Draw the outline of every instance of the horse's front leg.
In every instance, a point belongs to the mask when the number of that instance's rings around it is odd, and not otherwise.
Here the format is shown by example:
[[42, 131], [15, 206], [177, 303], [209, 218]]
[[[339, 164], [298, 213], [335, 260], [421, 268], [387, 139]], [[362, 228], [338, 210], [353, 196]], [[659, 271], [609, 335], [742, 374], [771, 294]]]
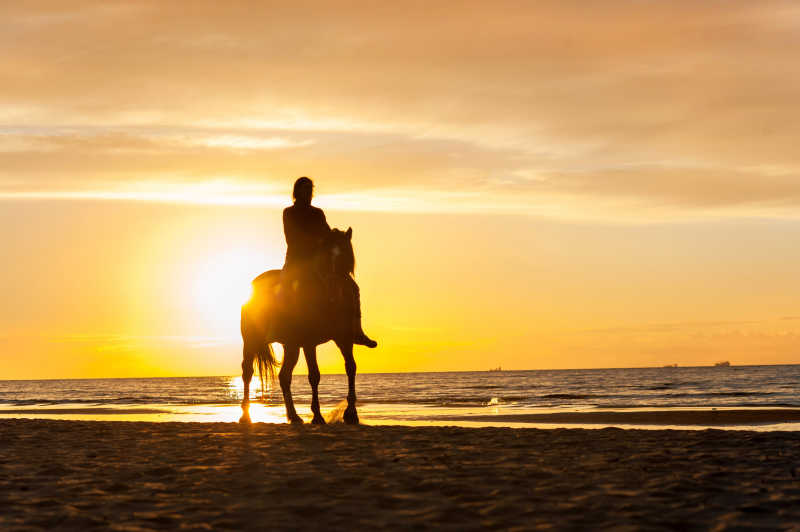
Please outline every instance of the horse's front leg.
[[284, 399], [287, 414], [287, 418], [290, 423], [297, 424], [303, 423], [303, 421], [296, 412], [293, 402], [291, 390], [292, 373], [299, 357], [299, 346], [289, 345], [284, 345], [284, 356], [279, 375], [279, 379]]
[[251, 420], [249, 412], [250, 394], [250, 384], [254, 371], [253, 364], [255, 356], [251, 347], [246, 342], [243, 351], [242, 371], [243, 391], [243, 399], [241, 404], [242, 410], [242, 415], [240, 419], [240, 423], [250, 423]]
[[356, 392], [355, 388], [356, 364], [353, 353], [353, 342], [342, 343], [336, 342], [341, 351], [345, 361], [345, 367], [348, 380], [348, 389], [347, 402], [348, 404], [343, 416], [344, 422], [348, 424], [358, 424], [359, 420], [356, 407]]
[[313, 413], [312, 424], [325, 424], [325, 421], [321, 413], [318, 394], [318, 388], [320, 380], [320, 373], [317, 361], [316, 350], [316, 345], [305, 345], [303, 349], [304, 354], [308, 369], [308, 378], [312, 391], [311, 409]]

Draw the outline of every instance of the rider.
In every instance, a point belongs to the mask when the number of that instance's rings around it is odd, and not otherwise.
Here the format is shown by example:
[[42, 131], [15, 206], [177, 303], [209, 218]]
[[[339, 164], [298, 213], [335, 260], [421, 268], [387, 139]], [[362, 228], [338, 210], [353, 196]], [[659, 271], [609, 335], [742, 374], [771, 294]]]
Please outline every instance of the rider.
[[[293, 189], [294, 204], [283, 211], [283, 222], [287, 248], [284, 269], [284, 279], [297, 279], [312, 271], [314, 259], [319, 246], [331, 230], [321, 209], [311, 205], [313, 193], [313, 181], [307, 177], [301, 177], [295, 181]], [[372, 348], [377, 346], [377, 342], [367, 337], [362, 328], [361, 321], [360, 294], [358, 286], [351, 278], [354, 292], [355, 312], [352, 325], [355, 344], [364, 345]]]

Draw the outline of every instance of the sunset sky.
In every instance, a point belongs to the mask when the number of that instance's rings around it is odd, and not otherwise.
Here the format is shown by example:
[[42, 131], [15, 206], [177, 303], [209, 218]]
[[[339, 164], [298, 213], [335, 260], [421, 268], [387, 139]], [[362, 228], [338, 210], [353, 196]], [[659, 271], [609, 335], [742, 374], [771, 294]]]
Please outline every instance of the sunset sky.
[[[0, 6], [0, 332], [0, 379], [236, 374], [241, 360], [238, 314], [252, 276], [281, 265], [285, 248], [279, 211], [290, 203], [292, 181], [301, 174], [311, 176], [331, 226], [353, 228], [366, 331], [380, 342], [378, 350], [356, 349], [359, 372], [613, 367], [800, 362], [800, 4], [790, 1], [297, 2], [101, 2], [3, 2]], [[330, 344], [319, 355], [323, 372], [343, 372], [342, 358]]]

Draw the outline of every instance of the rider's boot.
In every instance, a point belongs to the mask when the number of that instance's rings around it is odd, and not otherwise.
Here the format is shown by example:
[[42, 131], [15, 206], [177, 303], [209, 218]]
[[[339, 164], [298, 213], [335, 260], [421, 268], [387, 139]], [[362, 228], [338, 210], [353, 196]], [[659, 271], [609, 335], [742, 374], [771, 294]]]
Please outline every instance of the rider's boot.
[[373, 348], [377, 347], [377, 342], [368, 337], [364, 332], [362, 328], [360, 316], [353, 319], [353, 343], [359, 345], [363, 345], [368, 347]]

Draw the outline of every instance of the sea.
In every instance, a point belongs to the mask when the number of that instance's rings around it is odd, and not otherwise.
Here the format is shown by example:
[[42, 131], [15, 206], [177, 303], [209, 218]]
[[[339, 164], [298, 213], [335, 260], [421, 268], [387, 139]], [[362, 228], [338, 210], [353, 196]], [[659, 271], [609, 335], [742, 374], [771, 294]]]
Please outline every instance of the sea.
[[[364, 373], [357, 376], [358, 409], [362, 424], [378, 424], [540, 427], [602, 426], [570, 423], [519, 422], [522, 414], [614, 411], [619, 412], [681, 410], [770, 409], [800, 409], [800, 365], [766, 365], [762, 366], [682, 367], [615, 369], [393, 373]], [[236, 422], [242, 414], [243, 385], [240, 376], [217, 376], [209, 377], [36, 380], [0, 380], [0, 418], [32, 418], [94, 420]], [[256, 376], [251, 385], [250, 415], [253, 422], [285, 423], [285, 413], [280, 386], [268, 381], [263, 390]], [[343, 374], [323, 374], [319, 390], [323, 413], [331, 422], [341, 418], [348, 380]], [[306, 376], [296, 374], [291, 388], [299, 415], [310, 421], [310, 389]], [[766, 430], [800, 430], [800, 423], [768, 423], [757, 425], [736, 425], [722, 428]], [[665, 428], [649, 425], [635, 428]], [[696, 426], [675, 428], [706, 428]]]

